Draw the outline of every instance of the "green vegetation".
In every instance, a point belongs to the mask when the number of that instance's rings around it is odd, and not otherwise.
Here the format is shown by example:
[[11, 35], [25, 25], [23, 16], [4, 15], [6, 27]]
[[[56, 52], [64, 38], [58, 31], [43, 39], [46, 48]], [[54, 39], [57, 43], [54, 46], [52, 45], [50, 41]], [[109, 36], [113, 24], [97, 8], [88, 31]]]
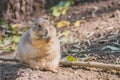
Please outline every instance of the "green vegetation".
[[0, 31], [1, 29], [0, 36], [0, 53], [5, 52], [10, 52], [14, 51], [16, 46], [19, 41], [21, 33], [18, 29], [18, 27], [14, 27], [14, 26], [10, 24], [6, 21], [2, 19], [0, 19]]
[[50, 9], [52, 11], [52, 15], [56, 17], [59, 17], [61, 15], [67, 14], [66, 13], [70, 6], [72, 6], [74, 4], [74, 0], [63, 0], [61, 1], [60, 1], [58, 5], [54, 6]]

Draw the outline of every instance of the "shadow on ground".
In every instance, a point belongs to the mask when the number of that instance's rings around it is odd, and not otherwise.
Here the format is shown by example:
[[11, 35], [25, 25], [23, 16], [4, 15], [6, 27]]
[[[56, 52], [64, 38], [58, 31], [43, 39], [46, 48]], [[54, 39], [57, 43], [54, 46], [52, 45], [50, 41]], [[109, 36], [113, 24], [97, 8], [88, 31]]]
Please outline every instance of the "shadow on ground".
[[15, 80], [18, 76], [18, 75], [17, 71], [21, 68], [23, 68], [20, 64], [16, 64], [6, 63], [0, 63], [0, 80]]

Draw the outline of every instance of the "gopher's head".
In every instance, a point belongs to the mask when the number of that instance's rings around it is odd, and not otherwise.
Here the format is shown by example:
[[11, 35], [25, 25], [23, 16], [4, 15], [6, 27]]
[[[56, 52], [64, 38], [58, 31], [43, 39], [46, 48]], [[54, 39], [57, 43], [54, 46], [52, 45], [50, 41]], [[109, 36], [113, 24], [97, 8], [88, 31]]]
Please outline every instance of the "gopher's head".
[[[46, 40], [46, 41], [49, 41], [51, 39], [51, 37], [53, 37], [53, 35], [56, 35], [56, 31], [55, 28], [53, 28], [53, 26], [50, 25], [49, 21], [43, 18], [39, 18], [38, 20], [33, 23], [31, 30], [30, 30], [31, 32], [30, 33], [31, 33], [32, 38], [36, 39], [36, 40]], [[54, 29], [54, 30], [53, 30]]]

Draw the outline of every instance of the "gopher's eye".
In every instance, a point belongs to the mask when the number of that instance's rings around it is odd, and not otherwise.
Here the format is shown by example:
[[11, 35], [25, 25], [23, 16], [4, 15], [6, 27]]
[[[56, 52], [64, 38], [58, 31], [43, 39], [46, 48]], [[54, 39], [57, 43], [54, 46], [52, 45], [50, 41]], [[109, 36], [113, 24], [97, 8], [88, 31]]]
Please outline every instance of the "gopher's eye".
[[40, 27], [42, 26], [38, 25], [39, 28], [42, 28]]
[[39, 29], [43, 29], [42, 28], [39, 24], [38, 27]]

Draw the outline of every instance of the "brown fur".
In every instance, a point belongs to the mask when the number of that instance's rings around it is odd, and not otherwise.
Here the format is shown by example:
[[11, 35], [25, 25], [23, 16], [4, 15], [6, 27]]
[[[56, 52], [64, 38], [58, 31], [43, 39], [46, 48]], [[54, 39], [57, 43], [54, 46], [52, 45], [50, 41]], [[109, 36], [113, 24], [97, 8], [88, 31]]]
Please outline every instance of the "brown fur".
[[16, 57], [18, 57], [21, 63], [22, 62], [24, 64], [29, 66], [34, 69], [38, 69], [43, 70], [43, 69], [47, 70], [51, 70], [51, 71], [55, 72], [58, 66], [60, 59], [60, 44], [58, 39], [56, 35], [56, 31], [55, 27], [50, 25], [48, 20], [47, 20], [43, 18], [39, 18], [38, 20], [34, 22], [32, 26], [28, 31], [23, 34], [18, 45]]

